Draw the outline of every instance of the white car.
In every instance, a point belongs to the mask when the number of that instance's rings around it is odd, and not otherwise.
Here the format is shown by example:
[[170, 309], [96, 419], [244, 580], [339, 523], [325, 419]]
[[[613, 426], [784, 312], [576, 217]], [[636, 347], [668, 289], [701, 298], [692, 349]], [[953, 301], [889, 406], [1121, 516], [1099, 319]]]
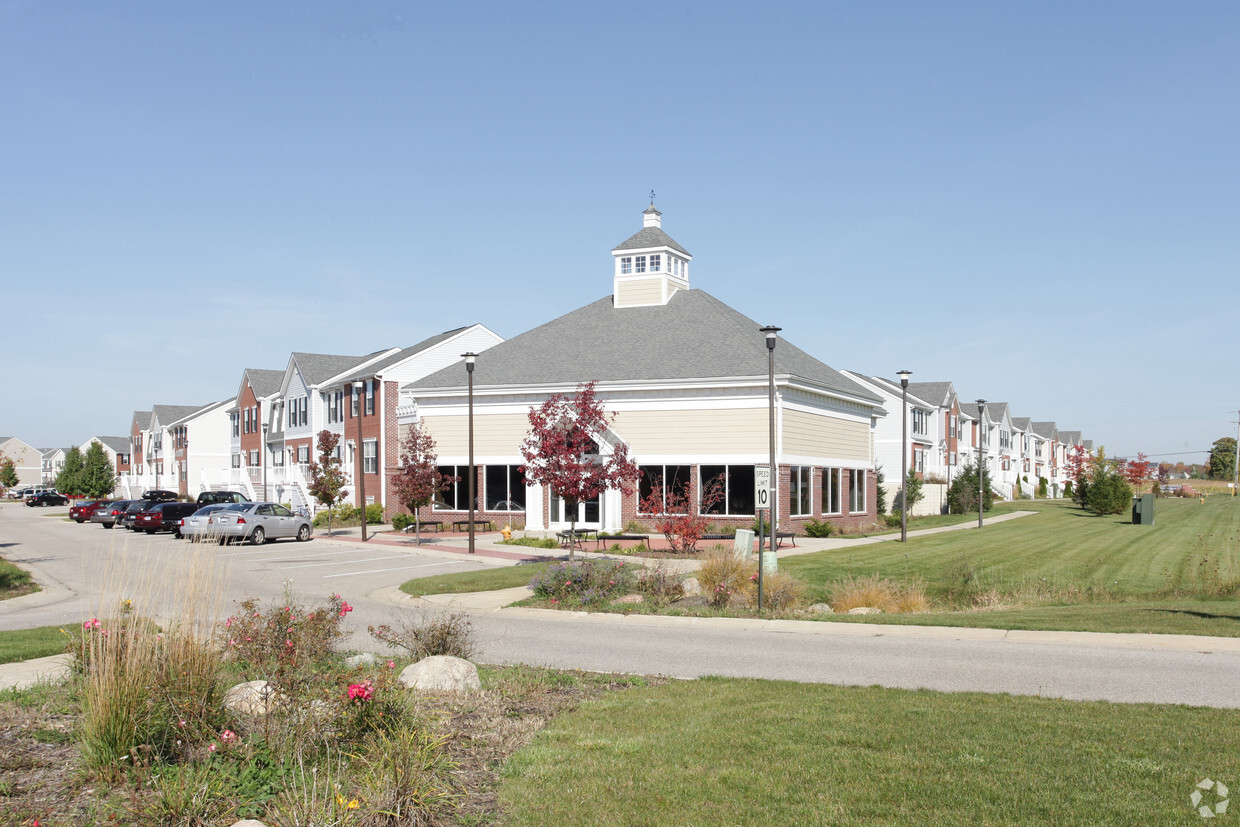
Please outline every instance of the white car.
[[288, 538], [304, 542], [310, 539], [314, 527], [309, 519], [295, 514], [279, 503], [261, 502], [234, 504], [209, 516], [209, 528], [213, 529], [221, 544], [233, 541], [248, 541], [259, 546], [268, 540]]
[[218, 539], [218, 534], [212, 530], [213, 526], [210, 523], [210, 516], [229, 507], [229, 504], [208, 504], [200, 508], [191, 515], [182, 519], [178, 528], [178, 534], [180, 538], [196, 541], [207, 539]]

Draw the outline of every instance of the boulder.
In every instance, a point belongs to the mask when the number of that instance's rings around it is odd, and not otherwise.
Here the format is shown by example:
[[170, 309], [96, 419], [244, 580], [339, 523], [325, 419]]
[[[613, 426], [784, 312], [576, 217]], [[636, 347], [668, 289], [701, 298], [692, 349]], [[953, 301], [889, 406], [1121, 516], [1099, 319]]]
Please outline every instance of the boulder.
[[245, 714], [256, 715], [266, 714], [278, 705], [279, 700], [274, 689], [266, 681], [256, 680], [235, 685], [226, 691], [222, 702], [227, 709]]
[[874, 607], [856, 607], [849, 610], [847, 614], [854, 615], [860, 615], [877, 614], [884, 613], [882, 609]]
[[372, 653], [359, 653], [346, 659], [345, 663], [348, 668], [353, 669], [359, 666], [375, 666], [378, 662], [377, 657]]
[[245, 819], [234, 823], [231, 827], [267, 827], [264, 823], [260, 821], [252, 819]]
[[399, 676], [400, 683], [407, 688], [438, 692], [475, 692], [481, 689], [477, 668], [469, 661], [451, 656], [432, 656], [406, 667]]
[[829, 604], [823, 603], [815, 603], [809, 607], [809, 612], [817, 614], [834, 614], [834, 610]]
[[622, 596], [612, 601], [612, 605], [640, 604], [645, 601], [643, 595], [634, 593]]
[[682, 581], [683, 592], [684, 596], [689, 597], [700, 595], [702, 591], [700, 582], [694, 577], [689, 577]]

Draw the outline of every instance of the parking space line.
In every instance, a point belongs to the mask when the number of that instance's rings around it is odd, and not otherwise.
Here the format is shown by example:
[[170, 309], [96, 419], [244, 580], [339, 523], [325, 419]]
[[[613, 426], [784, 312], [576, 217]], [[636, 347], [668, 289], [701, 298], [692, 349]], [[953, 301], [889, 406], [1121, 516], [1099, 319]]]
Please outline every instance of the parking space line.
[[344, 573], [329, 575], [324, 575], [322, 579], [328, 579], [365, 574], [398, 571], [428, 567], [462, 565], [467, 561], [445, 561], [440, 563], [424, 564], [383, 569]]
[[[337, 550], [303, 554], [288, 557], [269, 559], [268, 562], [279, 562], [285, 560], [289, 560], [325, 556], [339, 555], [353, 551], [350, 549], [335, 549]], [[252, 555], [256, 554], [259, 555], [271, 553], [286, 553], [286, 549], [268, 549], [260, 550], [257, 549], [249, 551], [241, 551], [232, 553], [227, 556], [232, 556], [248, 554]]]
[[408, 556], [400, 554], [374, 558], [369, 558], [358, 560], [349, 559], [335, 562], [311, 563], [299, 565], [278, 567], [282, 570], [321, 566], [343, 565], [389, 559], [394, 559]]

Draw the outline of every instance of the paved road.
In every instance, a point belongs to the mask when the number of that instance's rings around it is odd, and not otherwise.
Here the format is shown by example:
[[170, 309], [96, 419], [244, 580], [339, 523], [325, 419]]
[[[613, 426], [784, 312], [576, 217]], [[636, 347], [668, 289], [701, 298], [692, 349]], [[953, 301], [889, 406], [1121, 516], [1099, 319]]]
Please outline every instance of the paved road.
[[[719, 675], [959, 691], [1006, 692], [1081, 699], [1188, 704], [1240, 708], [1240, 640], [1178, 636], [1016, 632], [781, 621], [629, 617], [497, 608], [499, 599], [469, 596], [420, 602], [399, 594], [393, 586], [410, 577], [498, 564], [496, 559], [467, 558], [453, 551], [359, 544], [318, 538], [306, 544], [282, 543], [263, 548], [203, 547], [208, 559], [219, 566], [223, 593], [231, 600], [241, 596], [277, 597], [290, 577], [294, 593], [306, 600], [339, 591], [358, 609], [351, 617], [357, 630], [407, 611], [439, 612], [452, 607], [473, 613], [484, 660], [675, 676]], [[17, 506], [0, 507], [0, 549], [9, 560], [32, 567], [51, 587], [43, 594], [0, 603], [0, 630], [74, 621], [98, 612], [100, 590], [117, 596], [118, 571], [125, 570], [162, 585], [146, 592], [170, 604], [191, 578], [200, 577], [205, 565], [192, 563], [188, 544], [70, 524]], [[352, 638], [360, 649], [369, 642], [362, 631]]]

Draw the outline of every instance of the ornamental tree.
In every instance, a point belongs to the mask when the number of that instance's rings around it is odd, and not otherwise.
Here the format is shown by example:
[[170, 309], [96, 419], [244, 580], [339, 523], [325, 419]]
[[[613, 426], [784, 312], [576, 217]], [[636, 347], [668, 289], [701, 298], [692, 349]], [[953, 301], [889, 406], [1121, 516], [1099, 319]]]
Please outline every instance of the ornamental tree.
[[15, 486], [19, 483], [19, 478], [15, 467], [15, 463], [12, 458], [5, 456], [0, 461], [0, 485], [6, 488], [11, 488]]
[[332, 510], [336, 504], [343, 502], [348, 493], [345, 489], [346, 479], [339, 457], [334, 455], [340, 440], [340, 436], [325, 429], [318, 433], [316, 437], [320, 450], [319, 462], [311, 462], [308, 469], [310, 474], [309, 493], [322, 505], [328, 509], [328, 537], [332, 532]]
[[420, 544], [419, 509], [431, 504], [438, 493], [446, 490], [460, 478], [443, 475], [438, 469], [434, 440], [430, 433], [420, 427], [418, 423], [413, 423], [401, 445], [400, 468], [392, 477], [393, 487], [400, 502], [408, 508], [414, 517], [415, 531], [415, 544]]
[[1138, 453], [1137, 460], [1124, 463], [1119, 470], [1120, 474], [1129, 484], [1135, 492], [1140, 492], [1144, 481], [1149, 478], [1152, 465], [1145, 454]]
[[639, 505], [641, 512], [655, 515], [655, 527], [668, 541], [673, 551], [688, 553], [694, 552], [709, 523], [705, 514], [725, 499], [722, 479], [716, 479], [704, 485], [697, 513], [693, 513], [691, 492], [684, 485], [666, 484], [661, 476], [652, 480], [652, 491]]
[[97, 442], [92, 442], [85, 453], [81, 475], [80, 493], [89, 498], [100, 499], [110, 496], [115, 489], [116, 481], [115, 469], [105, 453], [102, 445]]
[[524, 472], [528, 481], [547, 487], [553, 495], [563, 499], [570, 515], [570, 560], [575, 556], [573, 552], [576, 518], [579, 504], [597, 498], [604, 490], [618, 488], [627, 495], [632, 493], [640, 476], [640, 470], [629, 457], [626, 444], [616, 443], [609, 457], [601, 454], [598, 441], [616, 416], [607, 414], [595, 393], [593, 381], [578, 386], [576, 394], [572, 397], [556, 394], [539, 406], [531, 407], [528, 415], [530, 429], [520, 447], [525, 463]]
[[1089, 462], [1090, 456], [1083, 446], [1078, 444], [1066, 454], [1065, 475], [1072, 484], [1072, 498], [1084, 509], [1089, 479], [1090, 466]]

